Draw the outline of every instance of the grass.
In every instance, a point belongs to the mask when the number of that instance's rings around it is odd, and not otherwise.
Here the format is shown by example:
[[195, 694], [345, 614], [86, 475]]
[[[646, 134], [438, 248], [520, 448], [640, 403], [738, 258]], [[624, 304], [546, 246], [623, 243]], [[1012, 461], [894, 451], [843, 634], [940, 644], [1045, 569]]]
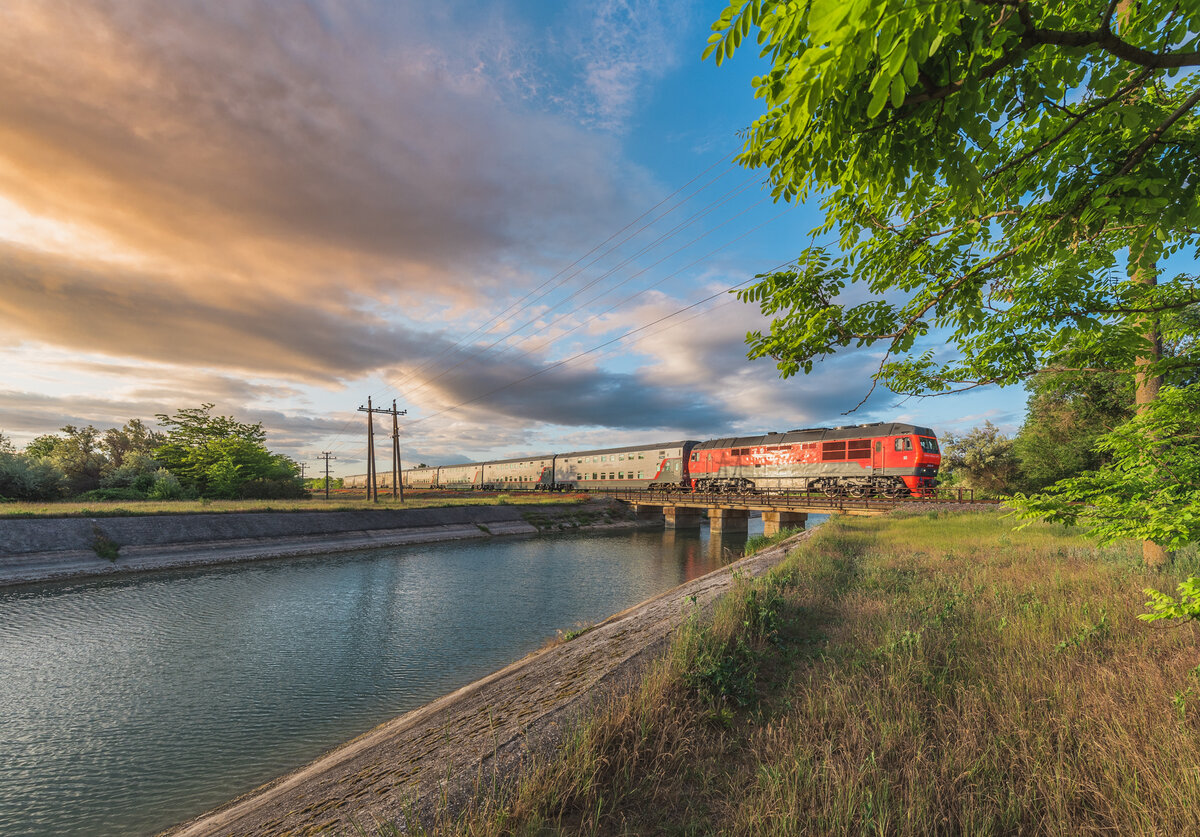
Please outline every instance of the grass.
[[299, 500], [192, 500], [170, 501], [114, 501], [0, 502], [0, 517], [40, 518], [45, 517], [102, 517], [205, 513], [329, 511], [357, 511], [379, 509], [414, 509], [455, 506], [498, 505], [556, 505], [588, 502], [588, 495], [578, 494], [514, 493], [484, 494], [433, 492], [425, 493], [408, 491], [402, 503], [382, 494], [377, 504], [360, 497], [334, 496], [327, 501], [320, 496]]
[[741, 582], [708, 620], [694, 614], [663, 659], [634, 690], [611, 700], [500, 792], [482, 792], [469, 808], [433, 826], [444, 834], [1009, 834], [1200, 834], [1200, 625], [1148, 625], [1135, 619], [1144, 609], [1144, 586], [1170, 590], [1199, 564], [1194, 548], [1179, 556], [1171, 573], [1152, 573], [1139, 566], [1137, 545], [1099, 549], [1067, 529], [1043, 525], [1016, 532], [998, 514], [928, 514], [896, 518], [834, 518], [763, 580]]
[[756, 535], [748, 537], [744, 550], [745, 555], [749, 555], [775, 545], [803, 531], [803, 527], [798, 528], [784, 528], [772, 535]]

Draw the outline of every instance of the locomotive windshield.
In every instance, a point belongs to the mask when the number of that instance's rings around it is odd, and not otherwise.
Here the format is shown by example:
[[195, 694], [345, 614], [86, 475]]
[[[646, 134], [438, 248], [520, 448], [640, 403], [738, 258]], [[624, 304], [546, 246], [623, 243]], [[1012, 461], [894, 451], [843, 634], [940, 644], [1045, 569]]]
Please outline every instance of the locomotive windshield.
[[935, 454], [940, 453], [936, 439], [925, 437], [920, 437], [919, 440], [922, 450], [926, 453]]

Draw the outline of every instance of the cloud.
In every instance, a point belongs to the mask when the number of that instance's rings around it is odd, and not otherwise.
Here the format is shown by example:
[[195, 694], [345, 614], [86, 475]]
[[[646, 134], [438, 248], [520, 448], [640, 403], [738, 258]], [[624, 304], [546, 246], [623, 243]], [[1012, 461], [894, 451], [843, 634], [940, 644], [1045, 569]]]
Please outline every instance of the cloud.
[[[647, 178], [623, 165], [613, 141], [589, 134], [555, 115], [507, 102], [490, 78], [504, 70], [474, 66], [418, 9], [357, 4], [179, 3], [12, 1], [0, 15], [0, 195], [37, 218], [48, 218], [111, 242], [113, 248], [211, 297], [250, 285], [262, 293], [309, 305], [345, 304], [359, 294], [378, 299], [404, 296], [417, 308], [433, 297], [465, 300], [509, 286], [530, 265], [576, 249], [631, 211]], [[494, 43], [489, 61], [502, 60]]]
[[581, 88], [582, 109], [590, 122], [603, 129], [617, 131], [624, 130], [640, 94], [649, 82], [664, 75], [678, 64], [676, 32], [683, 30], [691, 13], [689, 7], [660, 0], [604, 0], [587, 3], [580, 7], [588, 17], [587, 24], [574, 30], [583, 33], [568, 46], [582, 71]]

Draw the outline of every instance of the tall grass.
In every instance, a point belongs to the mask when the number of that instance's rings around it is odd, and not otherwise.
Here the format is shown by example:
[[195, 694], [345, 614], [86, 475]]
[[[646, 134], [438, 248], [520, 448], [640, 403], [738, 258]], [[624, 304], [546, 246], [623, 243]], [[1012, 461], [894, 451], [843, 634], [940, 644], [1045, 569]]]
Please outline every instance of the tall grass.
[[711, 620], [691, 618], [665, 659], [630, 694], [614, 699], [501, 793], [481, 794], [472, 807], [434, 828], [440, 833], [898, 834], [1200, 834], [1200, 629], [1147, 625], [1134, 618], [1144, 610], [1143, 587], [1173, 588], [1179, 577], [1197, 570], [1194, 549], [1181, 556], [1172, 572], [1157, 575], [1139, 567], [1136, 547], [1099, 549], [1062, 527], [1038, 526], [1016, 532], [994, 513], [881, 519], [833, 519], [764, 580], [743, 583], [723, 600]]

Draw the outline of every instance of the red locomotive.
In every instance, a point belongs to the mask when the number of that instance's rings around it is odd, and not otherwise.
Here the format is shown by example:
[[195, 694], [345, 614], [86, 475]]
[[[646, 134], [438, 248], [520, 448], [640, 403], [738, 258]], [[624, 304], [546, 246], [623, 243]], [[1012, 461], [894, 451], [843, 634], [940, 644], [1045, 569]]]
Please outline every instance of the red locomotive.
[[797, 430], [760, 436], [711, 440], [698, 443], [691, 449], [687, 469], [691, 488], [701, 491], [739, 491], [772, 489], [822, 492], [832, 496], [897, 495], [935, 486], [941, 453], [934, 433], [930, 428], [898, 423], [877, 423], [865, 425]]

